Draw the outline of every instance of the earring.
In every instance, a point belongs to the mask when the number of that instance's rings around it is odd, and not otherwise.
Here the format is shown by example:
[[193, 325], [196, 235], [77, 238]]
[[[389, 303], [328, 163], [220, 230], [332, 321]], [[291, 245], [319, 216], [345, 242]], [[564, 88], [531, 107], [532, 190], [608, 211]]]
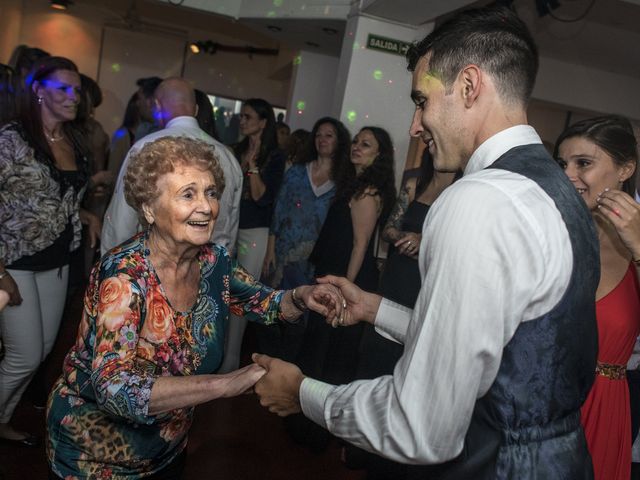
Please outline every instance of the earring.
[[43, 101], [43, 98], [39, 96], [37, 101], [39, 105], [42, 105]]

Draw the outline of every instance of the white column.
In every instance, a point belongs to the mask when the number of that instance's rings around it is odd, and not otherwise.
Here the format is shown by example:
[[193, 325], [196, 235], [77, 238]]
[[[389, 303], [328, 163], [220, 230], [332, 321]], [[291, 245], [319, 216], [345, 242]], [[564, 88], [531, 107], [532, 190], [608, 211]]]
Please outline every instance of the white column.
[[300, 128], [311, 130], [316, 120], [324, 116], [337, 116], [337, 112], [332, 111], [332, 107], [335, 91], [335, 82], [340, 58], [301, 50], [294, 59], [294, 63], [288, 104], [286, 121], [293, 130]]
[[405, 56], [367, 48], [367, 39], [370, 34], [410, 43], [423, 38], [434, 27], [431, 23], [418, 29], [410, 26], [395, 24], [361, 15], [356, 15], [349, 18], [343, 43], [339, 69], [335, 84], [336, 93], [334, 97], [333, 109], [353, 134], [366, 125], [382, 127], [388, 131], [394, 141], [397, 178], [401, 176], [409, 144], [409, 129], [414, 107], [410, 99], [411, 85], [411, 73], [407, 71], [407, 64]]

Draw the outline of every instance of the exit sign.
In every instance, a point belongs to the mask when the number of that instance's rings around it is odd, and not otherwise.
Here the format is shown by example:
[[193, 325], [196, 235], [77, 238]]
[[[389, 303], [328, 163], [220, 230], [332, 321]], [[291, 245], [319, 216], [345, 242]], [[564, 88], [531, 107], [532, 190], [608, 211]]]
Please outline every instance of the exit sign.
[[409, 43], [380, 36], [369, 34], [367, 40], [367, 48], [375, 50], [382, 51], [404, 56], [411, 44]]

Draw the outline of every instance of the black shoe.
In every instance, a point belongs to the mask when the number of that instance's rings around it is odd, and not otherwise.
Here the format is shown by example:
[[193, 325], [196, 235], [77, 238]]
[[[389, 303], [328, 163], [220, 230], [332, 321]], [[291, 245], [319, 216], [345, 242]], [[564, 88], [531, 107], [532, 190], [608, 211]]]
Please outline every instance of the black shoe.
[[40, 446], [41, 442], [40, 438], [36, 436], [32, 435], [28, 435], [27, 437], [20, 439], [9, 439], [0, 437], [0, 443], [9, 446], [18, 446], [34, 448]]

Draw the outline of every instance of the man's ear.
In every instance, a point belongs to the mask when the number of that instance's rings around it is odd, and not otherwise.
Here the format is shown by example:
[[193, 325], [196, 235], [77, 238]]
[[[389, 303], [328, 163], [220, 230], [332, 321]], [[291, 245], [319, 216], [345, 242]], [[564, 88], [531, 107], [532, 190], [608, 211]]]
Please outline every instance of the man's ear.
[[470, 108], [479, 97], [482, 84], [483, 72], [477, 65], [471, 64], [462, 69], [459, 76], [462, 87], [462, 94], [466, 108]]

